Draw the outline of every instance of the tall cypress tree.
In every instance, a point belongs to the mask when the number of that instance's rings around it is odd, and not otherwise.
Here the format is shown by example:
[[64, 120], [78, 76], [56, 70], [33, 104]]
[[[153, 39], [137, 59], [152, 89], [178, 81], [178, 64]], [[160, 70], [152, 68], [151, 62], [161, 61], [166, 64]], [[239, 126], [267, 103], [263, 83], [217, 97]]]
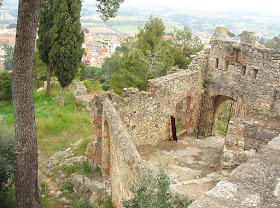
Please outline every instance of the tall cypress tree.
[[70, 85], [74, 78], [78, 70], [78, 66], [80, 65], [83, 52], [82, 44], [84, 39], [84, 35], [81, 26], [80, 20], [81, 0], [53, 0], [54, 16], [54, 27], [50, 30], [51, 42], [52, 46], [49, 55], [50, 63], [55, 73], [62, 88], [61, 91], [60, 105], [64, 105], [65, 92], [65, 88]]
[[39, 21], [38, 34], [39, 37], [37, 41], [37, 46], [39, 51], [39, 55], [42, 61], [46, 64], [47, 68], [47, 93], [49, 96], [50, 90], [50, 82], [52, 70], [50, 63], [49, 56], [50, 51], [52, 46], [51, 44], [51, 40], [50, 31], [53, 26], [54, 22], [53, 7], [52, 9], [53, 0], [41, 0], [40, 7]]

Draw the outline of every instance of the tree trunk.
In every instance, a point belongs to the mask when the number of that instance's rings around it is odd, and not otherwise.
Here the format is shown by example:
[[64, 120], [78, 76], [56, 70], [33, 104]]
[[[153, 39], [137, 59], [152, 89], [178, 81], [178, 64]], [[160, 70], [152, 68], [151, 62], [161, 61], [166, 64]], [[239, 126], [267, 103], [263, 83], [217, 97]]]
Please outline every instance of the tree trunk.
[[47, 64], [47, 95], [50, 95], [50, 84], [51, 74], [52, 70], [51, 72], [51, 68], [50, 64]]
[[12, 89], [14, 113], [15, 132], [17, 168], [16, 169], [16, 192], [17, 208], [37, 208], [42, 207], [39, 197], [38, 188], [38, 158], [37, 135], [36, 128], [32, 86], [32, 77], [33, 59], [37, 29], [40, 0], [20, 0], [19, 3], [17, 27], [16, 44], [15, 44], [13, 64]]
[[60, 98], [60, 106], [64, 106], [65, 96], [65, 88], [67, 87], [63, 87], [62, 89], [61, 87]]

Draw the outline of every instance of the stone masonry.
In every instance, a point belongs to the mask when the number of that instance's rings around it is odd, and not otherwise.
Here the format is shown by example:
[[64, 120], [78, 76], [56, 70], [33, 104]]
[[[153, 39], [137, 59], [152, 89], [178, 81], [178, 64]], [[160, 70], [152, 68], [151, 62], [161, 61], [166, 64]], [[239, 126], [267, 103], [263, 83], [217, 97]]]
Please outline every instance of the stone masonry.
[[270, 141], [267, 146], [260, 151], [256, 156], [251, 158], [248, 162], [241, 165], [232, 172], [229, 180], [219, 182], [214, 189], [207, 192], [200, 198], [190, 205], [190, 208], [238, 208], [276, 208], [280, 207], [280, 147], [280, 136]]
[[[190, 134], [196, 133], [207, 135], [215, 134], [215, 117], [220, 104], [228, 100], [234, 103], [237, 117], [231, 120], [226, 138], [223, 155], [221, 159], [224, 168], [233, 168], [246, 161], [251, 148], [260, 150], [274, 137], [280, 133], [280, 86], [280, 48], [268, 49], [260, 47], [256, 42], [256, 34], [249, 32], [242, 32], [240, 44], [229, 40], [226, 28], [218, 27], [215, 36], [211, 41], [210, 47], [197, 54], [187, 70], [181, 71], [148, 81], [147, 91], [141, 93], [138, 89], [132, 88], [124, 89], [121, 97], [111, 92], [105, 92], [95, 96], [88, 105], [93, 115], [94, 133], [102, 144], [98, 151], [99, 158], [97, 160], [102, 170], [103, 175], [111, 178], [112, 200], [115, 207], [122, 207], [121, 201], [132, 197], [128, 187], [135, 179], [135, 172], [146, 166], [135, 147], [146, 144], [154, 145], [160, 141], [170, 139], [171, 135], [171, 126], [170, 117], [173, 116], [177, 119], [181, 119], [184, 132]], [[242, 178], [238, 182], [234, 180], [219, 183], [215, 189], [206, 200], [211, 201], [215, 194], [223, 200], [228, 200], [237, 204], [236, 200], [239, 196], [238, 187], [245, 187], [240, 193], [245, 194], [240, 203], [245, 203], [244, 207], [269, 207], [258, 205], [268, 203], [263, 196], [264, 189], [271, 190], [270, 185], [276, 186], [276, 180], [266, 180], [265, 177], [269, 175], [269, 171], [262, 169], [260, 173], [263, 178], [258, 179], [263, 186], [257, 193], [253, 194], [254, 187], [250, 188], [249, 182], [253, 179], [249, 173], [241, 174], [242, 170], [237, 168], [233, 177]], [[265, 151], [259, 154], [258, 158], [270, 156], [274, 153], [278, 153], [271, 145], [279, 140], [275, 139]], [[219, 203], [213, 200], [213, 206], [209, 203], [208, 207], [224, 207], [214, 205]], [[263, 161], [263, 167], [270, 169], [267, 161]], [[251, 170], [259, 167], [244, 165]], [[273, 121], [275, 128], [271, 128], [269, 121]], [[276, 170], [277, 164], [271, 166], [271, 170]], [[271, 162], [277, 162], [277, 159], [273, 157]], [[272, 203], [278, 204], [273, 198]], [[258, 159], [253, 159], [257, 165]], [[254, 177], [259, 174], [254, 172]], [[250, 181], [246, 182], [246, 176]], [[192, 207], [199, 207], [197, 204]], [[202, 127], [206, 131], [201, 131]]]

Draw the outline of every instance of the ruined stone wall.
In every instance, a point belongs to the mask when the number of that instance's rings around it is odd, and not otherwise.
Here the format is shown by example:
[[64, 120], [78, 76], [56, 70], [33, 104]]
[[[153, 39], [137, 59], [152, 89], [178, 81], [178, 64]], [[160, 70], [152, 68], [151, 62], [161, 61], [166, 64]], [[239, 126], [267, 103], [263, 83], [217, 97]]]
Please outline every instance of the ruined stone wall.
[[[112, 201], [115, 207], [122, 207], [121, 202], [123, 200], [131, 198], [132, 196], [128, 188], [134, 181], [135, 175], [140, 169], [144, 167], [142, 161], [141, 157], [138, 152], [120, 118], [117, 112], [111, 102], [107, 97], [103, 103], [104, 114], [103, 115], [103, 125], [108, 125], [109, 129], [109, 132], [103, 132], [102, 141], [107, 139], [110, 141], [102, 143], [102, 173], [109, 171], [103, 175], [109, 174], [111, 181]], [[110, 161], [106, 161], [107, 158]]]
[[279, 173], [280, 165], [280, 137], [276, 137], [265, 147], [249, 160], [248, 162], [241, 165], [232, 172], [229, 179], [218, 183], [215, 188], [207, 192], [200, 198], [191, 204], [189, 208], [222, 207], [226, 208], [247, 207], [277, 208], [280, 207], [280, 171]]
[[258, 47], [255, 41], [255, 37], [253, 33], [244, 32], [241, 37], [241, 42], [239, 43], [217, 39], [212, 39], [211, 43], [211, 47], [209, 55], [208, 69], [206, 79], [206, 87], [211, 91], [213, 95], [222, 95], [230, 97], [242, 104], [244, 104], [244, 111], [252, 113], [272, 117], [280, 117], [280, 49], [268, 49]]
[[280, 133], [280, 128], [279, 123], [277, 126], [277, 122], [272, 122], [272, 126], [273, 124], [276, 126], [272, 127], [268, 126], [264, 123], [264, 121], [251, 120], [247, 120], [244, 124], [244, 133], [243, 135], [245, 144], [244, 149], [246, 150], [253, 149], [258, 150], [262, 148], [273, 138], [279, 135]]
[[[185, 106], [187, 113], [187, 121], [184, 125], [188, 132], [193, 133], [196, 127], [199, 115], [199, 109], [201, 96], [203, 88], [202, 83], [201, 70], [204, 59], [199, 56], [193, 63], [190, 70], [186, 70], [148, 81], [148, 87], [147, 92], [139, 92], [139, 90], [134, 88], [124, 89], [122, 100], [114, 95], [111, 95], [111, 99], [120, 115], [123, 122], [136, 145], [147, 144], [155, 144], [159, 141], [171, 138], [171, 132], [170, 116], [175, 115], [176, 113], [176, 105], [185, 98], [189, 98], [188, 106]], [[201, 57], [205, 57], [202, 54]]]

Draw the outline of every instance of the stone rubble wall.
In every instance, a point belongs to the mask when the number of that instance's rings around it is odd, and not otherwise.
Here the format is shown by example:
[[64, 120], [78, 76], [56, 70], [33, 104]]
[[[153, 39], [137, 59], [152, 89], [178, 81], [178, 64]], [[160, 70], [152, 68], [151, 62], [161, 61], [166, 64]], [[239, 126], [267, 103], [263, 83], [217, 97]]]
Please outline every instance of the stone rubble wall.
[[[255, 42], [254, 33], [242, 32], [241, 43], [236, 43], [228, 41], [226, 29], [220, 28], [211, 42], [211, 47], [200, 52], [193, 60], [188, 69], [148, 81], [148, 87], [146, 92], [141, 92], [135, 88], [124, 89], [122, 97], [110, 92], [104, 92], [98, 95], [88, 104], [93, 114], [94, 134], [103, 142], [98, 154], [102, 157], [96, 160], [100, 162], [104, 175], [108, 174], [111, 178], [112, 196], [113, 202], [116, 207], [122, 207], [121, 200], [133, 197], [128, 189], [129, 184], [135, 180], [135, 174], [144, 164], [135, 146], [147, 144], [155, 145], [159, 141], [171, 138], [171, 130], [170, 117], [177, 114], [176, 110], [179, 104], [182, 112], [187, 112], [185, 127], [187, 133], [195, 133], [200, 116], [202, 96], [206, 90], [210, 99], [217, 98], [222, 102], [228, 99], [236, 101], [241, 107], [243, 116], [256, 115], [266, 118], [272, 117], [276, 119], [280, 117], [280, 48], [272, 49], [260, 48]], [[275, 158], [274, 154], [280, 155], [279, 149], [276, 149], [271, 145], [280, 141], [277, 137], [264, 150], [259, 152], [257, 158], [248, 160], [254, 165], [246, 164], [242, 165], [234, 171], [231, 180], [219, 182], [213, 191], [207, 192], [202, 200], [194, 203], [191, 207], [272, 207], [279, 202], [272, 198], [270, 202], [266, 200], [264, 190], [272, 190], [266, 183], [270, 183], [271, 187], [276, 185], [275, 176], [280, 177], [275, 171], [279, 166], [279, 157]], [[250, 152], [246, 155], [246, 139], [264, 139], [267, 143], [273, 134], [258, 128], [257, 135], [253, 129], [249, 135], [245, 133], [246, 129], [252, 129], [245, 121], [235, 118], [230, 124], [222, 160], [224, 167], [234, 167], [244, 161], [242, 156], [252, 156]], [[188, 103], [185, 109], [181, 109], [181, 102], [187, 98]], [[212, 118], [216, 109], [212, 109]], [[250, 184], [253, 180], [257, 184]], [[270, 168], [269, 162], [273, 163]], [[208, 123], [213, 125], [213, 121]]]
[[87, 89], [83, 83], [84, 82], [74, 82], [68, 87], [71, 88], [75, 89], [73, 93], [75, 98], [77, 102], [84, 106], [85, 106], [88, 111], [91, 111], [90, 105], [91, 99], [87, 97]]
[[[154, 80], [149, 80], [147, 93], [143, 91], [141, 92], [135, 88], [124, 89], [122, 97], [121, 97], [111, 92], [103, 93], [103, 96], [110, 98], [120, 116], [123, 123], [130, 135], [133, 141], [136, 146], [144, 144], [155, 144], [159, 141], [165, 140], [171, 138], [171, 128], [170, 117], [176, 113], [176, 105], [181, 101], [187, 97], [190, 97], [190, 103], [188, 111], [188, 122], [185, 126], [189, 133], [193, 133], [197, 125], [199, 114], [200, 99], [202, 92], [202, 80], [200, 71], [196, 70], [185, 70], [177, 73], [168, 75]], [[98, 102], [98, 98], [96, 98], [92, 105], [94, 112], [94, 107]]]
[[274, 138], [280, 135], [280, 130], [271, 129], [267, 126], [262, 124], [260, 121], [252, 120], [245, 120], [241, 118], [238, 117], [230, 119], [229, 126], [225, 141], [223, 152], [221, 159], [221, 165], [222, 169], [230, 168], [234, 168], [247, 161], [250, 157], [254, 155], [256, 151], [258, 151], [266, 145]]
[[137, 89], [134, 88], [124, 89], [122, 100], [114, 95], [111, 95], [112, 100], [136, 146], [144, 144], [155, 144], [159, 141], [169, 139], [171, 136], [171, 128], [170, 117], [176, 115], [176, 106], [179, 102], [188, 97], [190, 102], [188, 112], [187, 111], [188, 123], [184, 124], [189, 134], [194, 132], [198, 122], [200, 101], [203, 90], [201, 72], [202, 66], [205, 62], [203, 52], [192, 62], [189, 69], [148, 81], [148, 87], [147, 92], [141, 92]]
[[243, 138], [244, 132], [244, 120], [243, 120], [239, 118], [232, 118], [229, 124], [228, 131], [226, 136], [225, 141], [223, 152], [223, 154], [221, 158], [221, 166], [223, 169], [228, 168], [233, 168], [245, 162], [247, 158], [244, 149], [244, 136]]
[[[131, 199], [132, 195], [129, 190], [129, 186], [135, 181], [134, 177], [137, 172], [144, 167], [141, 156], [139, 154], [130, 136], [121, 120], [119, 115], [109, 99], [107, 97], [103, 103], [104, 114], [103, 119], [103, 123], [107, 122], [110, 130], [109, 135], [110, 144], [109, 142], [110, 168], [111, 187], [112, 195], [112, 201], [115, 207], [122, 207], [121, 201], [127, 199]], [[102, 154], [109, 154], [104, 151], [106, 149], [102, 146], [103, 151]]]
[[246, 120], [244, 126], [244, 131], [243, 138], [244, 136], [245, 147], [244, 145], [245, 150], [253, 149], [258, 150], [260, 149], [268, 143], [273, 138], [280, 134], [280, 129], [276, 129], [276, 128], [273, 129], [266, 126], [262, 124], [258, 121], [250, 120]]
[[251, 207], [262, 208], [276, 208], [280, 207], [280, 137], [278, 136], [268, 143], [268, 145], [260, 151], [246, 163], [242, 164], [234, 170], [228, 180], [219, 182], [214, 189], [207, 192], [200, 198], [191, 204], [189, 208], [215, 208], [219, 207], [228, 208], [234, 208], [238, 207], [247, 208]]
[[[209, 84], [207, 88], [213, 91], [218, 95], [224, 95], [232, 98], [243, 105], [246, 112], [248, 112], [271, 117], [280, 117], [280, 49], [273, 49], [259, 48], [255, 42], [255, 37], [253, 33], [244, 32], [242, 36], [241, 43], [235, 43], [232, 41], [228, 41], [217, 39], [212, 39], [208, 62], [208, 68], [206, 80]], [[255, 79], [254, 76], [255, 72], [257, 73]]]

